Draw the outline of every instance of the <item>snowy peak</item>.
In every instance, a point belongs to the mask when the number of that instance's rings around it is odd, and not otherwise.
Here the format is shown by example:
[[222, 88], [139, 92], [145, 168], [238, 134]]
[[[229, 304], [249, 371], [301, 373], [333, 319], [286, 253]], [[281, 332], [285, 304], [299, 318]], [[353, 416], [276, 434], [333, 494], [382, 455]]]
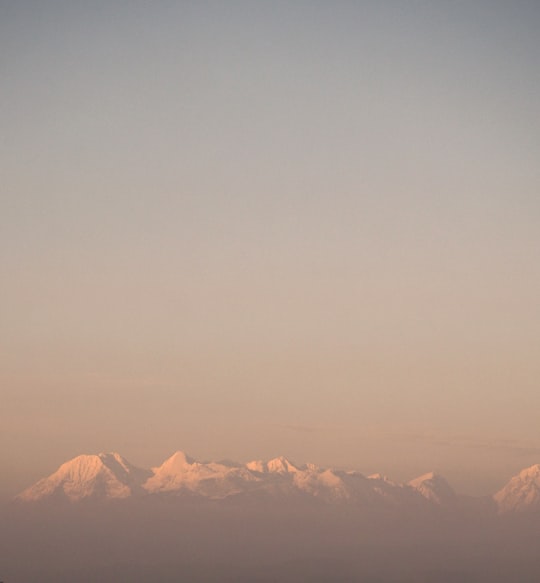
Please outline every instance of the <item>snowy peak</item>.
[[297, 473], [299, 470], [299, 468], [283, 456], [281, 456], [271, 460], [266, 464], [268, 472], [278, 473], [282, 474], [293, 473]]
[[36, 501], [47, 498], [65, 498], [73, 502], [88, 498], [126, 498], [132, 495], [142, 481], [148, 476], [149, 472], [135, 467], [118, 453], [101, 453], [89, 455], [80, 455], [61, 465], [56, 472], [21, 493], [17, 498], [23, 501]]
[[504, 487], [492, 497], [498, 508], [499, 513], [516, 512], [521, 512], [531, 510], [537, 511], [540, 510], [540, 464], [536, 464], [523, 470], [517, 475], [512, 478]]
[[184, 452], [178, 451], [169, 458], [160, 466], [153, 469], [153, 474], [143, 485], [144, 490], [150, 493], [183, 493], [190, 492], [213, 498], [223, 498], [242, 491], [244, 486], [256, 479], [247, 468], [227, 462], [199, 462], [187, 456]]
[[162, 472], [171, 473], [176, 473], [189, 471], [190, 466], [196, 461], [190, 457], [182, 451], [177, 451], [164, 462], [157, 470]]
[[168, 491], [178, 489], [184, 481], [188, 481], [194, 465], [197, 462], [181, 451], [177, 451], [167, 459], [160, 466], [153, 468], [153, 475], [144, 483], [143, 488], [149, 492], [164, 491]]
[[265, 473], [267, 470], [266, 463], [261, 460], [254, 460], [247, 463], [246, 464], [246, 468], [251, 471], [254, 472], [261, 473]]
[[409, 482], [410, 485], [421, 484], [425, 482], [430, 482], [437, 479], [440, 476], [434, 472], [429, 472], [427, 473], [422, 475], [414, 479]]
[[456, 496], [455, 492], [443, 477], [433, 472], [429, 472], [414, 479], [409, 482], [408, 485], [421, 494], [424, 498], [438, 505], [450, 504], [454, 503]]
[[246, 464], [246, 468], [252, 471], [262, 473], [290, 474], [300, 472], [300, 468], [283, 456], [280, 456], [265, 462], [259, 460], [250, 462]]
[[540, 478], [540, 464], [536, 464], [532, 466], [524, 469], [518, 475], [520, 479], [525, 480], [536, 480]]
[[[119, 454], [114, 452], [112, 453], [99, 453], [97, 456], [104, 467], [109, 469], [114, 475], [124, 477], [128, 482], [140, 470], [131, 464]], [[85, 456], [89, 458], [94, 456]]]

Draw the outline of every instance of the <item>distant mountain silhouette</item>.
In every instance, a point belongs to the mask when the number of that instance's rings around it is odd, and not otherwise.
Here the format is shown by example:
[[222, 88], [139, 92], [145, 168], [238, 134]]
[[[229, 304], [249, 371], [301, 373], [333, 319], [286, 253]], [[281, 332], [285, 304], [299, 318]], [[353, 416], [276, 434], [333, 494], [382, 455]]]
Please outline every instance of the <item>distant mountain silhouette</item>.
[[[323, 468], [310, 464], [298, 465], [282, 456], [266, 461], [258, 460], [243, 464], [232, 462], [204, 462], [196, 460], [181, 451], [177, 451], [159, 466], [148, 470], [135, 467], [118, 453], [102, 453], [95, 455], [81, 455], [63, 464], [52, 474], [20, 493], [16, 498], [19, 502], [37, 502], [51, 499], [75, 502], [86, 500], [106, 500], [156, 496], [195, 496], [215, 500], [245, 496], [278, 499], [302, 496], [328, 503], [374, 508], [427, 508], [431, 507], [450, 508], [458, 506], [464, 497], [457, 495], [445, 479], [436, 473], [427, 473], [405, 484], [394, 482], [378, 473], [367, 477], [358, 472]], [[499, 514], [540, 509], [540, 465], [535, 465], [522, 471], [491, 498]]]

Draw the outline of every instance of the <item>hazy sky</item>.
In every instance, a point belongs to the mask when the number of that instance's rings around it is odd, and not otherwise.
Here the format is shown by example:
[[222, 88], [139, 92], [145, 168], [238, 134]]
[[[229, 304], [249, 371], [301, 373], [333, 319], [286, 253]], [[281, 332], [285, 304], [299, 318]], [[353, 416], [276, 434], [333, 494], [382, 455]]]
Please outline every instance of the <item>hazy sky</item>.
[[540, 3], [536, 1], [189, 1], [0, 1], [0, 275], [0, 427], [1, 495], [9, 496], [76, 454], [117, 450], [138, 466], [156, 465], [178, 448], [200, 458], [247, 460], [285, 454], [294, 460], [383, 472], [399, 480], [436, 468], [459, 490], [472, 493], [493, 491], [517, 470], [540, 460]]

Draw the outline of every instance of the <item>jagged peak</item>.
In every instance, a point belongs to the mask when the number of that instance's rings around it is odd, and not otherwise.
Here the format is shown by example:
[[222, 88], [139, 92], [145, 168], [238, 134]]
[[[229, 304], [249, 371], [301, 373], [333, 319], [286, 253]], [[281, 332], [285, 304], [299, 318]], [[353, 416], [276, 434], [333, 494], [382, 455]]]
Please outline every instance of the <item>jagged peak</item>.
[[540, 464], [535, 464], [531, 466], [520, 471], [518, 475], [519, 478], [524, 479], [528, 479], [533, 478], [531, 479], [539, 478], [540, 476]]
[[246, 468], [252, 471], [258, 472], [260, 473], [264, 473], [265, 469], [265, 463], [261, 460], [253, 460], [245, 464]]
[[408, 482], [408, 486], [416, 490], [425, 498], [431, 501], [439, 504], [445, 501], [450, 503], [456, 499], [456, 495], [453, 489], [444, 477], [437, 473], [432, 471], [422, 475]]
[[[294, 473], [300, 470], [298, 466], [283, 456], [279, 456], [266, 462], [259, 460], [254, 460], [245, 464], [245, 467], [250, 470], [261, 473]], [[312, 465], [305, 467], [308, 469], [313, 469], [316, 467]]]
[[508, 481], [500, 490], [493, 495], [493, 499], [497, 505], [499, 513], [514, 512], [521, 512], [530, 509], [538, 510], [540, 507], [540, 464], [536, 464], [522, 470]]
[[412, 486], [417, 486], [426, 482], [442, 481], [447, 482], [442, 476], [435, 472], [431, 471], [421, 475], [408, 482]]
[[160, 466], [153, 468], [154, 473], [164, 474], [162, 473], [171, 474], [186, 472], [197, 461], [179, 449], [163, 462]]
[[279, 456], [268, 461], [266, 465], [269, 472], [284, 473], [294, 473], [300, 470], [299, 468], [289, 460], [283, 456]]
[[493, 496], [498, 496], [500, 493], [505, 491], [512, 487], [514, 488], [520, 485], [528, 483], [540, 479], [540, 464], [535, 464], [531, 466], [523, 469], [517, 474], [510, 478], [510, 480]]
[[86, 466], [102, 467], [114, 462], [126, 467], [131, 466], [127, 460], [117, 452], [101, 452], [97, 454], [81, 454], [63, 463], [58, 469]]
[[165, 460], [164, 464], [169, 462], [177, 464], [181, 464], [190, 465], [195, 463], [195, 459], [190, 456], [183, 451], [178, 450]]
[[110, 459], [114, 459], [119, 462], [123, 462], [127, 461], [125, 459], [120, 453], [116, 452], [101, 452], [96, 455], [101, 459], [104, 460]]
[[106, 454], [82, 454], [63, 463], [53, 475], [58, 474], [63, 474], [81, 471], [88, 472], [98, 472], [107, 466], [106, 461], [111, 461], [111, 458]]

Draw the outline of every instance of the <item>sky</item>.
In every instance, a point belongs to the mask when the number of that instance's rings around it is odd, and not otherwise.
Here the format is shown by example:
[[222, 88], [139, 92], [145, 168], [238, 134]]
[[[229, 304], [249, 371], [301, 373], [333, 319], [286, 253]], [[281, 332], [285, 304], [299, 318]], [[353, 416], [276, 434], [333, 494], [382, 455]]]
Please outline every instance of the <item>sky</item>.
[[0, 498], [8, 498], [76, 454], [118, 451], [136, 465], [154, 467], [179, 448], [196, 458], [247, 460], [286, 455], [295, 461], [384, 473], [399, 481], [436, 469], [461, 493], [492, 493], [522, 468], [540, 461], [540, 172], [540, 4], [535, 1], [259, 1], [4, 1], [0, 1], [0, 463], [3, 471]]

